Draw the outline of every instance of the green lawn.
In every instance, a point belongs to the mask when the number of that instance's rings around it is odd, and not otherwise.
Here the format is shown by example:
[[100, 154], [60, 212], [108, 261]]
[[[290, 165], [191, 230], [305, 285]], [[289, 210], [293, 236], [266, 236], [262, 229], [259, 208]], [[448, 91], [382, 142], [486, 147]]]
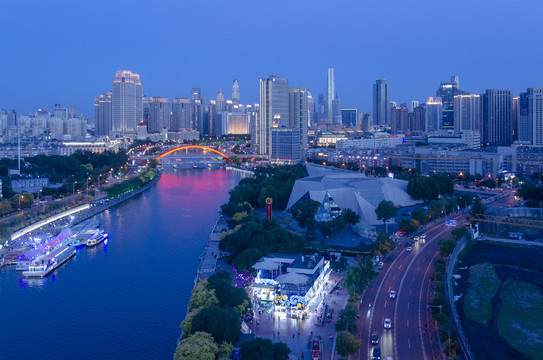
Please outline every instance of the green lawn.
[[467, 318], [484, 326], [488, 325], [492, 319], [493, 311], [491, 300], [497, 293], [501, 284], [501, 280], [497, 275], [493, 265], [487, 262], [472, 266], [469, 271], [469, 282], [470, 286], [467, 291], [464, 300], [464, 313]]
[[533, 284], [518, 280], [509, 279], [503, 283], [500, 295], [501, 301], [503, 306], [498, 316], [498, 329], [500, 336], [504, 338], [512, 347], [520, 352], [530, 359], [541, 359], [543, 352], [543, 296], [540, 289]]

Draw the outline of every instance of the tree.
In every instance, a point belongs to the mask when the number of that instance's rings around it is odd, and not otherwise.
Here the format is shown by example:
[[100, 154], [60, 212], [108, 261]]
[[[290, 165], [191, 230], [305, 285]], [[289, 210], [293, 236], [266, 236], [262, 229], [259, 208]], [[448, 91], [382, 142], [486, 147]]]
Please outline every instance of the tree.
[[453, 194], [454, 190], [454, 183], [450, 176], [446, 174], [437, 174], [430, 177], [437, 181], [439, 194], [445, 195], [448, 194]]
[[227, 161], [232, 163], [235, 164], [240, 164], [241, 162], [241, 158], [235, 155], [230, 155], [232, 156], [228, 157]]
[[360, 215], [359, 215], [355, 212], [349, 208], [348, 208], [343, 211], [343, 215], [347, 224], [353, 226], [360, 222]]
[[339, 312], [339, 318], [335, 325], [336, 332], [344, 331], [348, 331], [353, 334], [354, 334], [358, 331], [357, 324], [356, 316], [359, 315], [357, 311], [351, 307], [347, 307]]
[[337, 234], [340, 233], [345, 230], [346, 224], [345, 220], [343, 216], [339, 215], [340, 216], [336, 216], [331, 222], [335, 237], [337, 238]]
[[282, 342], [279, 342], [274, 344], [273, 353], [273, 360], [287, 360], [291, 351], [286, 344]]
[[486, 210], [486, 208], [484, 204], [482, 203], [481, 199], [478, 198], [477, 197], [473, 203], [473, 205], [471, 213], [472, 216], [484, 215]]
[[258, 337], [253, 340], [243, 342], [240, 347], [241, 357], [244, 360], [287, 360], [291, 351], [286, 344], [282, 342], [274, 343], [269, 339], [268, 339]]
[[457, 200], [458, 204], [461, 208], [464, 208], [472, 204], [473, 202], [473, 196], [468, 194], [462, 194], [464, 195], [460, 195]]
[[244, 304], [245, 300], [248, 307], [250, 305], [250, 300], [245, 290], [241, 288], [234, 287], [232, 284], [232, 279], [229, 273], [225, 271], [221, 271], [215, 273], [208, 278], [209, 283], [208, 288], [210, 289], [214, 289], [218, 300], [219, 300], [219, 305], [233, 308]]
[[447, 257], [453, 250], [456, 245], [456, 241], [452, 239], [443, 239], [443, 238], [439, 240], [438, 244], [440, 251], [440, 256], [443, 257]]
[[424, 212], [423, 210], [419, 208], [420, 209], [415, 210], [412, 215], [412, 219], [413, 219], [419, 222], [419, 224], [423, 225], [427, 223], [428, 221], [428, 217]]
[[197, 283], [193, 290], [192, 289], [192, 294], [188, 305], [191, 310], [195, 310], [199, 308], [215, 305], [219, 303], [217, 298], [215, 295], [215, 289], [208, 289], [209, 281], [206, 279]]
[[323, 237], [326, 238], [331, 237], [334, 233], [334, 225], [332, 221], [325, 221], [327, 222], [322, 221], [320, 222], [318, 222], [317, 225], [318, 230], [322, 233]]
[[308, 223], [314, 220], [317, 213], [320, 207], [320, 202], [310, 199], [309, 199], [300, 203], [292, 208], [292, 216], [294, 220], [296, 220], [301, 228], [305, 228]]
[[377, 220], [382, 220], [384, 224], [386, 227], [386, 232], [388, 232], [388, 230], [387, 221], [394, 218], [396, 215], [397, 210], [394, 206], [393, 202], [391, 201], [382, 200], [378, 205], [376, 209], [375, 208], [375, 212], [377, 216]]
[[353, 335], [346, 331], [341, 331], [343, 332], [338, 333], [336, 340], [336, 349], [340, 355], [345, 356], [349, 356], [355, 353], [359, 350], [361, 345], [361, 341], [356, 339]]
[[373, 269], [373, 264], [371, 260], [365, 257], [358, 260], [358, 266], [354, 266], [350, 267], [345, 276], [344, 279], [345, 288], [355, 293], [362, 293], [362, 291], [375, 275], [375, 271]]
[[417, 220], [413, 219], [402, 219], [398, 224], [401, 231], [403, 231], [407, 233], [413, 233], [413, 232], [417, 231], [420, 226], [420, 224]]
[[192, 328], [192, 322], [194, 318], [199, 311], [201, 309], [198, 309], [194, 311], [190, 311], [180, 325], [180, 329], [181, 328], [185, 338], [189, 336], [193, 333]]
[[215, 360], [216, 356], [219, 351], [220, 350], [210, 334], [203, 332], [197, 332], [193, 335], [180, 341], [174, 354], [174, 360]]
[[262, 257], [262, 253], [256, 249], [246, 249], [236, 256], [235, 261], [236, 267], [238, 271], [252, 271], [252, 266]]
[[388, 254], [393, 249], [394, 243], [390, 236], [387, 234], [379, 230], [376, 241], [372, 244], [372, 252], [374, 255], [378, 255], [380, 256]]
[[277, 192], [275, 187], [270, 185], [271, 186], [266, 186], [262, 188], [258, 197], [258, 203], [260, 207], [264, 207], [266, 204], [266, 200], [267, 198], [271, 198], [274, 200], [278, 199], [277, 198]]
[[219, 306], [211, 306], [200, 310], [194, 317], [192, 321], [192, 331], [195, 332], [202, 331], [211, 334], [217, 343], [226, 342], [233, 343], [238, 340], [241, 335], [240, 329], [241, 323], [239, 316], [232, 308]]

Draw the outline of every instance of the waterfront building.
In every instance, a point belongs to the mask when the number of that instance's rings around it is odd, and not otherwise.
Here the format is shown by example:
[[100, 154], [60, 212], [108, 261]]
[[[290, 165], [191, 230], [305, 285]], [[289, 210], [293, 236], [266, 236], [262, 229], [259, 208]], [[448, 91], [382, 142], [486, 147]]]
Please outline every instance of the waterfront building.
[[481, 95], [456, 95], [454, 98], [454, 131], [459, 132], [465, 130], [475, 131], [480, 133], [482, 129], [482, 110]]
[[375, 84], [373, 86], [373, 124], [378, 125], [390, 125], [390, 89], [386, 79], [377, 79]]
[[11, 180], [11, 187], [13, 191], [18, 193], [25, 192], [32, 192], [30, 193], [38, 192], [49, 184], [48, 178], [33, 178], [29, 179], [23, 179]]
[[236, 112], [238, 113], [226, 113], [226, 118], [227, 126], [226, 124], [227, 134], [243, 135], [241, 134], [249, 134], [249, 125], [248, 121], [249, 121], [247, 113]]
[[60, 151], [60, 155], [65, 156], [69, 156], [73, 154], [77, 151], [89, 151], [95, 153], [102, 153], [109, 150], [113, 151], [117, 151], [119, 144], [116, 142], [96, 141], [92, 142], [77, 142], [63, 142]]
[[454, 129], [454, 97], [463, 93], [459, 88], [459, 82], [457, 76], [452, 76], [450, 81], [445, 82], [441, 82], [439, 87], [436, 91], [436, 98], [441, 98], [442, 104], [442, 113], [441, 122], [439, 128], [434, 130], [450, 130]]
[[143, 105], [142, 100], [143, 96], [142, 83], [139, 74], [126, 70], [119, 70], [116, 74], [113, 80], [112, 98], [112, 131], [119, 134], [130, 133], [135, 133], [136, 127], [143, 118]]
[[172, 130], [191, 129], [192, 127], [192, 107], [190, 103], [188, 98], [175, 98], [173, 103], [172, 110]]
[[503, 90], [489, 89], [484, 93], [483, 110], [483, 144], [486, 146], [508, 146], [512, 144], [513, 140], [513, 98], [511, 90]]
[[270, 155], [272, 138], [271, 129], [278, 127], [290, 127], [289, 113], [288, 79], [279, 77], [273, 74], [269, 78], [260, 79], [260, 112], [259, 121], [260, 135], [258, 141], [259, 146], [258, 153], [263, 154]]
[[170, 109], [170, 104], [167, 98], [161, 97], [151, 97], [150, 102], [150, 106], [148, 126], [148, 133], [157, 132], [161, 132], [165, 129], [168, 130], [171, 128], [170, 121], [171, 112]]
[[431, 96], [427, 101], [426, 106], [425, 118], [426, 117], [425, 124], [426, 122], [425, 131], [428, 133], [440, 130], [442, 121], [442, 105], [440, 97], [434, 100]]
[[232, 103], [235, 105], [239, 105], [240, 103], [240, 88], [239, 84], [238, 79], [234, 79], [232, 87]]
[[543, 88], [528, 88], [526, 92], [520, 94], [518, 102], [519, 117], [518, 122], [518, 139], [520, 143], [528, 145], [539, 146], [543, 146]]
[[95, 133], [96, 136], [108, 136], [112, 128], [112, 93], [111, 91], [106, 94], [101, 94], [99, 97], [95, 98], [94, 105]]

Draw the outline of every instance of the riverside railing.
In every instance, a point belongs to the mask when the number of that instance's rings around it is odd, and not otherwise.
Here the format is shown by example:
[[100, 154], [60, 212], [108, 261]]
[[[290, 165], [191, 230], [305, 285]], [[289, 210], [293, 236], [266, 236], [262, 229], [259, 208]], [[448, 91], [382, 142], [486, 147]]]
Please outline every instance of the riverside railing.
[[453, 324], [456, 330], [458, 337], [460, 346], [466, 359], [471, 360], [475, 359], [471, 351], [457, 311], [455, 302], [454, 301], [454, 295], [452, 283], [452, 278], [460, 252], [462, 251], [467, 243], [467, 238], [464, 236], [459, 240], [452, 253], [448, 261], [447, 268], [447, 295], [452, 314]]

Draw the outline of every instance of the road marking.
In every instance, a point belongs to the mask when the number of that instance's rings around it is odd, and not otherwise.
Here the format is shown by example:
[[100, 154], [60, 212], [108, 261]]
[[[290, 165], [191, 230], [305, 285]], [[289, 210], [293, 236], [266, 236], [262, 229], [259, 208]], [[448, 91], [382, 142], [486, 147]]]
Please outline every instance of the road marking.
[[[419, 330], [421, 345], [423, 352], [423, 356], [426, 360], [426, 351], [423, 336], [421, 316], [423, 307], [426, 308], [426, 303], [423, 299], [423, 291], [428, 289], [428, 287], [425, 289], [424, 284], [427, 279], [428, 282], [430, 281], [429, 277], [427, 278], [427, 275], [433, 264], [435, 259], [439, 257], [439, 251], [433, 257], [429, 263], [424, 274], [423, 282], [420, 288], [419, 297], [419, 308], [418, 310]], [[430, 337], [429, 333], [427, 333], [427, 336]], [[426, 332], [428, 330], [426, 326]]]
[[409, 327], [409, 320], [407, 320], [407, 327]]
[[404, 265], [400, 265], [398, 269], [400, 270], [403, 266]]
[[394, 275], [393, 280], [395, 280], [397, 275]]
[[387, 304], [387, 300], [385, 300], [384, 305], [385, 308]]
[[411, 346], [410, 339], [408, 339], [408, 344], [410, 350], [411, 348]]

